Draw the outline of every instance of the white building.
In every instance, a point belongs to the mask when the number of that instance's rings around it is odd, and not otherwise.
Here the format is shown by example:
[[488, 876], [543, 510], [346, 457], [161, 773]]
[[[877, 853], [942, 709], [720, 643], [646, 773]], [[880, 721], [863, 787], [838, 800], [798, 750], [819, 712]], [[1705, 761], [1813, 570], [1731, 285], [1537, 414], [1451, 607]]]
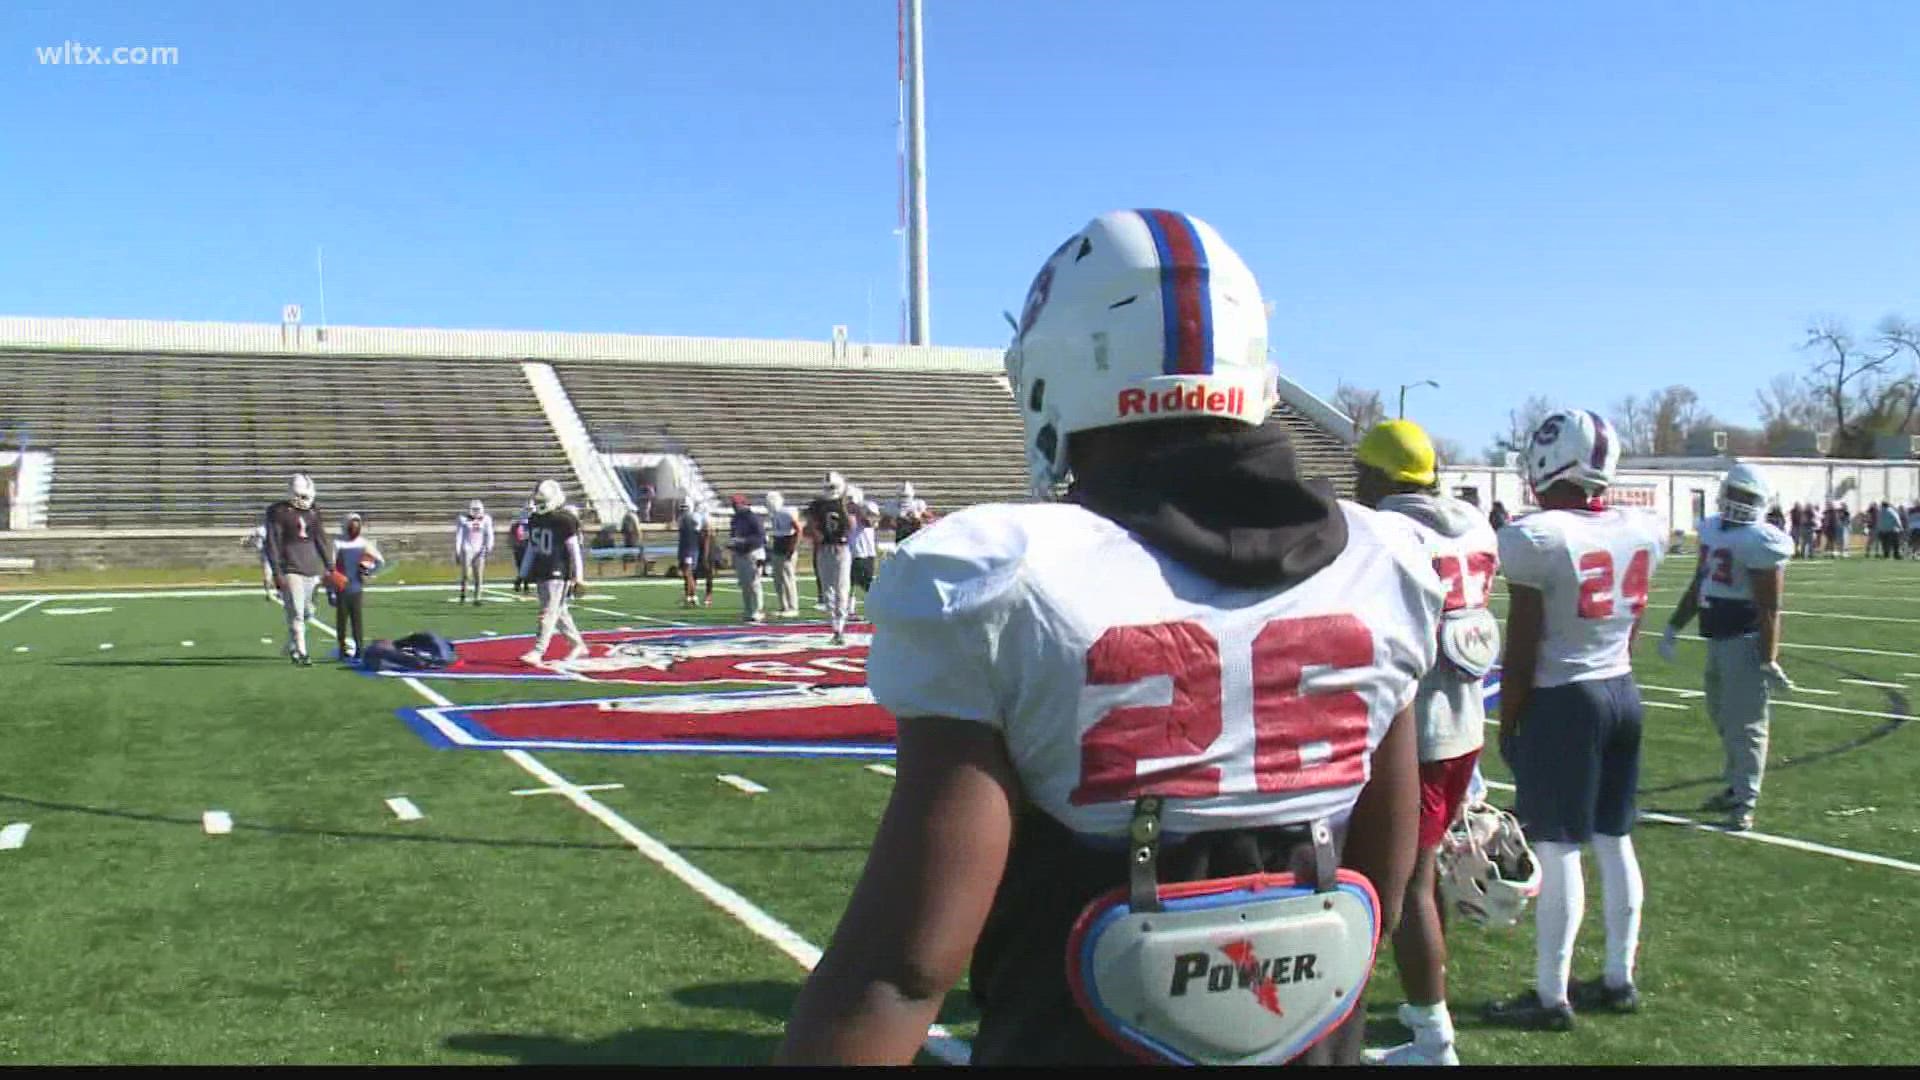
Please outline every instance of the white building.
[[[1759, 467], [1774, 488], [1776, 501], [1783, 511], [1796, 503], [1820, 505], [1837, 501], [1856, 513], [1868, 504], [1890, 500], [1903, 507], [1920, 503], [1920, 460], [1737, 457], [1652, 457], [1622, 459], [1609, 502], [1652, 510], [1667, 523], [1669, 530], [1692, 534], [1699, 519], [1718, 512], [1717, 497], [1721, 476], [1737, 461]], [[1441, 492], [1469, 499], [1488, 509], [1498, 500], [1514, 515], [1534, 505], [1519, 469], [1487, 466], [1442, 468], [1440, 476]]]

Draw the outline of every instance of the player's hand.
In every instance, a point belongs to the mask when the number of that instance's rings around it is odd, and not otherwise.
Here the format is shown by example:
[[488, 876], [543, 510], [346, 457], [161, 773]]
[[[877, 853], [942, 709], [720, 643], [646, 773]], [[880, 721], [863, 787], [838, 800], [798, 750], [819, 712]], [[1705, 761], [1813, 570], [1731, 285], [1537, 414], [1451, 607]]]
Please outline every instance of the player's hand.
[[285, 576], [276, 574], [274, 578], [274, 588], [276, 592], [285, 593], [287, 586]]
[[1663, 661], [1670, 662], [1674, 661], [1677, 641], [1677, 629], [1669, 624], [1665, 629], [1658, 646], [1658, 653]]
[[1795, 685], [1786, 674], [1777, 661], [1773, 661], [1763, 666], [1762, 671], [1763, 676], [1771, 689], [1778, 692], [1790, 692], [1797, 689]]
[[574, 599], [584, 598], [586, 594], [585, 584], [583, 580], [575, 580], [569, 584], [569, 596]]

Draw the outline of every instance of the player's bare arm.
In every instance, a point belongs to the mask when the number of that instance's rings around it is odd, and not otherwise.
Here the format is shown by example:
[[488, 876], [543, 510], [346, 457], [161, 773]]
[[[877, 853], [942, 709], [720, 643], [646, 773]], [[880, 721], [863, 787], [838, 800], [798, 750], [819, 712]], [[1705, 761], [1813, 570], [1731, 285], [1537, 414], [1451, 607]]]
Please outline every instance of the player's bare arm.
[[1350, 820], [1342, 864], [1367, 876], [1380, 896], [1382, 937], [1391, 937], [1398, 925], [1403, 899], [1415, 863], [1420, 802], [1416, 722], [1411, 707], [1398, 714], [1372, 757], [1370, 779], [1359, 795]]
[[775, 1062], [783, 1064], [906, 1064], [913, 1060], [947, 993], [962, 975], [993, 903], [1010, 849], [1019, 782], [998, 733], [980, 724], [950, 719], [918, 718], [899, 721], [896, 783], [864, 870], [833, 940], [803, 989]]

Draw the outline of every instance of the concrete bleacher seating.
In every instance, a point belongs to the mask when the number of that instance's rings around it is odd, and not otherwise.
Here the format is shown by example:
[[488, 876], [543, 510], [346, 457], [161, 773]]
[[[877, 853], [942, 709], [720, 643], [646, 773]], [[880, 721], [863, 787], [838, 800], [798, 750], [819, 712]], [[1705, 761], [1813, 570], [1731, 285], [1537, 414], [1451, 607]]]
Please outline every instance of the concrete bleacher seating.
[[878, 501], [891, 497], [905, 480], [936, 510], [949, 511], [974, 503], [1020, 499], [1026, 490], [1020, 419], [1002, 382], [992, 372], [858, 368], [814, 369], [733, 365], [561, 362], [554, 366], [584, 422], [602, 449], [683, 453], [693, 458], [718, 493], [784, 491], [791, 502], [811, 496], [828, 470], [838, 470]]
[[[554, 365], [587, 427], [603, 450], [685, 453], [693, 458], [717, 493], [783, 491], [790, 500], [812, 494], [827, 469], [838, 470], [879, 500], [895, 495], [902, 480], [914, 482], [917, 495], [942, 512], [986, 501], [1017, 501], [1027, 496], [1021, 420], [1004, 383], [991, 372], [863, 369], [816, 370], [745, 366], [582, 362]], [[1270, 422], [1288, 428], [1306, 475], [1327, 477], [1343, 495], [1353, 491], [1350, 452], [1344, 443], [1283, 402]]]
[[282, 357], [0, 352], [0, 425], [22, 429], [32, 443], [56, 453], [48, 523], [52, 527], [154, 528], [252, 525], [270, 501], [284, 496], [289, 475], [303, 470], [313, 475], [330, 522], [355, 509], [383, 523], [451, 523], [469, 498], [483, 498], [502, 526], [541, 478], [557, 477], [578, 495], [565, 454], [516, 362], [411, 358]]

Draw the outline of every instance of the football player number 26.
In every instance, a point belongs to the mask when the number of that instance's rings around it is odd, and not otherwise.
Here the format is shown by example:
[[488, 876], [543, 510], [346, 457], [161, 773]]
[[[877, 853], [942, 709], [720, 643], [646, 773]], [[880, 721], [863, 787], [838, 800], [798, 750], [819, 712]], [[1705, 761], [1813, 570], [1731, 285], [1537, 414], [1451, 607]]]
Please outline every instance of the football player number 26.
[[[1221, 769], [1195, 761], [1221, 737], [1225, 724], [1220, 643], [1198, 623], [1185, 621], [1143, 626], [1110, 627], [1087, 653], [1087, 686], [1122, 686], [1161, 676], [1172, 681], [1168, 705], [1120, 706], [1108, 710], [1082, 737], [1080, 782], [1070, 797], [1074, 805], [1128, 800], [1147, 794], [1196, 799], [1221, 793]], [[1372, 663], [1375, 643], [1366, 625], [1350, 615], [1333, 615], [1272, 621], [1252, 640], [1252, 693], [1235, 694], [1237, 700], [1250, 703], [1254, 781], [1258, 791], [1277, 792], [1363, 783], [1369, 722], [1367, 701], [1354, 691], [1302, 692], [1302, 671], [1307, 667], [1353, 668]]]
[[[1616, 610], [1615, 560], [1609, 551], [1592, 551], [1580, 557], [1581, 588], [1578, 605], [1578, 614], [1581, 619], [1597, 620], [1611, 618]], [[1651, 551], [1643, 548], [1634, 552], [1618, 584], [1617, 595], [1628, 603], [1631, 614], [1637, 619], [1647, 606], [1650, 587]]]

